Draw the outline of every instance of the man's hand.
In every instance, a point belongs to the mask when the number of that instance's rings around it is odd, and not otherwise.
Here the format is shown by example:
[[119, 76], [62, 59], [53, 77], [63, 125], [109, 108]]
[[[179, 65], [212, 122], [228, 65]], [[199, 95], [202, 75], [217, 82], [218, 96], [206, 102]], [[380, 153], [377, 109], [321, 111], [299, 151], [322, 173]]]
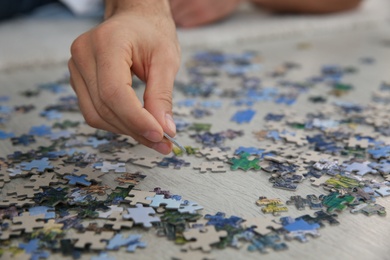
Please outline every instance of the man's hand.
[[177, 25], [183, 27], [193, 27], [215, 22], [224, 18], [234, 12], [238, 6], [241, 0], [170, 0], [171, 8], [173, 17]]
[[[106, 20], [95, 28], [79, 36], [70, 47], [72, 56], [69, 62], [69, 68], [71, 75], [71, 84], [78, 97], [81, 111], [87, 123], [94, 127], [117, 133], [129, 135], [141, 143], [164, 154], [170, 153], [172, 144], [163, 138], [163, 130], [171, 136], [176, 134], [176, 128], [172, 118], [172, 91], [175, 77], [180, 64], [180, 49], [177, 39], [175, 26], [170, 13], [168, 1], [164, 0], [111, 0], [106, 2]], [[140, 102], [132, 88], [132, 72], [147, 83], [144, 95], [144, 105]]]

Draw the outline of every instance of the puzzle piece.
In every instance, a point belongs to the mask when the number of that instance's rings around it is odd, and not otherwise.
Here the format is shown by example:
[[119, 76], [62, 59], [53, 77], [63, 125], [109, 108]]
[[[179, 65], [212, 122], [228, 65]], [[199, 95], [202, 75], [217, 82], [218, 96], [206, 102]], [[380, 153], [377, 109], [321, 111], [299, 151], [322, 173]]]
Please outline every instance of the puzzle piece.
[[287, 176], [289, 175], [285, 175], [283, 176], [278, 176], [272, 177], [268, 180], [272, 183], [273, 183], [273, 187], [275, 188], [287, 190], [294, 191], [296, 190], [299, 182], [301, 182], [302, 178], [302, 176], [298, 175], [293, 175]]
[[71, 185], [77, 185], [90, 186], [92, 183], [86, 180], [86, 175], [77, 176], [71, 175], [67, 175], [62, 178], [68, 180], [68, 184]]
[[198, 205], [198, 203], [191, 201], [187, 200], [183, 200], [178, 210], [181, 213], [197, 214], [197, 211], [203, 209], [203, 207]]
[[131, 235], [127, 237], [122, 237], [124, 236], [120, 234], [116, 234], [111, 240], [110, 239], [106, 249], [111, 250], [116, 250], [120, 248], [121, 247], [126, 246], [128, 252], [134, 252], [137, 247], [144, 248], [146, 247], [146, 243], [140, 241], [141, 237], [142, 236], [137, 234]]
[[259, 197], [259, 200], [255, 201], [258, 206], [263, 206], [261, 209], [263, 213], [273, 213], [275, 216], [280, 214], [280, 212], [284, 212], [288, 211], [287, 207], [283, 206], [283, 204], [281, 200], [277, 198], [278, 199], [268, 199], [265, 197]]
[[99, 215], [97, 216], [100, 218], [108, 218], [115, 212], [117, 212], [121, 213], [125, 210], [124, 209], [123, 207], [116, 206], [118, 205], [111, 205], [107, 207], [109, 208], [109, 210], [103, 211], [97, 211]]
[[86, 247], [93, 250], [104, 250], [106, 247], [106, 241], [110, 240], [114, 235], [114, 232], [109, 231], [105, 231], [99, 234], [92, 231], [86, 231], [83, 233], [78, 233], [74, 234], [72, 238], [78, 241], [73, 245], [77, 248], [79, 248], [83, 249]]
[[154, 197], [146, 197], [146, 200], [152, 200], [152, 201], [149, 205], [150, 207], [157, 208], [163, 205], [164, 205], [166, 209], [179, 209], [181, 204], [182, 204], [182, 200], [178, 200], [171, 198], [165, 198], [165, 196], [156, 194]]
[[119, 177], [115, 178], [115, 180], [118, 184], [119, 182], [119, 186], [123, 186], [127, 187], [131, 186], [135, 186], [142, 180], [147, 176], [145, 175], [140, 174], [142, 173], [136, 172], [134, 173], [127, 173], [123, 174]]
[[320, 198], [322, 200], [322, 204], [327, 208], [327, 212], [331, 213], [337, 210], [337, 211], [341, 211], [345, 209], [348, 205], [348, 204], [352, 204], [355, 200], [356, 199], [355, 197], [348, 194], [344, 195], [343, 196], [336, 192], [333, 192], [328, 195], [324, 196], [325, 195], [321, 195]]
[[288, 205], [294, 204], [297, 209], [300, 210], [304, 210], [306, 205], [308, 204], [308, 200], [303, 198], [299, 195], [296, 196], [291, 196], [289, 200], [285, 203]]
[[227, 236], [228, 234], [225, 230], [217, 231], [216, 230], [214, 226], [208, 226], [203, 229], [192, 228], [184, 232], [183, 231], [183, 235], [186, 240], [191, 240], [195, 239], [197, 241], [188, 243], [189, 247], [193, 250], [197, 249], [201, 249], [204, 252], [210, 252], [211, 250], [211, 245], [220, 242], [220, 239]]
[[250, 240], [252, 244], [248, 246], [248, 251], [252, 252], [255, 251], [259, 251], [262, 253], [268, 253], [267, 248], [271, 248], [276, 251], [280, 251], [288, 249], [288, 245], [282, 242], [281, 241], [280, 243], [281, 239], [277, 234], [268, 234], [264, 236], [258, 236]]
[[306, 220], [300, 218], [294, 219], [290, 217], [284, 217], [280, 219], [284, 230], [288, 231], [288, 233], [284, 235], [287, 240], [296, 239], [301, 242], [308, 242], [307, 237], [305, 236], [310, 235], [314, 237], [318, 237], [319, 235], [318, 230], [320, 227], [320, 225], [316, 223], [309, 223], [305, 221]]
[[335, 175], [337, 176], [334, 176], [325, 181], [325, 186], [329, 189], [337, 189], [335, 190], [342, 189], [352, 189], [358, 187], [359, 187], [360, 183], [358, 180], [347, 176]]
[[24, 207], [27, 206], [32, 206], [36, 203], [32, 200], [30, 199], [19, 198], [11, 197], [8, 196], [8, 197], [0, 201], [0, 207], [2, 208], [6, 208], [10, 206], [14, 206], [18, 208]]
[[109, 219], [106, 220], [104, 224], [104, 226], [109, 226], [114, 230], [119, 231], [123, 228], [132, 228], [134, 223], [131, 221], [124, 218], [124, 216], [125, 212], [121, 212], [115, 211], [110, 214]]
[[359, 176], [363, 176], [369, 173], [374, 174], [378, 173], [376, 172], [378, 171], [374, 169], [369, 166], [371, 162], [367, 161], [363, 161], [365, 162], [354, 162], [350, 164], [346, 163], [342, 165], [345, 167], [345, 171], [358, 174]]
[[102, 163], [98, 163], [94, 165], [94, 168], [99, 169], [104, 173], [107, 173], [111, 171], [118, 173], [122, 173], [126, 172], [126, 170], [125, 163], [115, 163], [104, 161]]
[[142, 224], [145, 228], [149, 228], [152, 227], [152, 223], [160, 222], [160, 218], [155, 216], [150, 216], [155, 214], [156, 213], [154, 209], [150, 207], [145, 207], [144, 208], [142, 204], [135, 204], [136, 208], [127, 208], [128, 214], [124, 214], [123, 217], [125, 219], [132, 219], [135, 225], [136, 224]]
[[325, 220], [327, 222], [331, 225], [336, 225], [340, 224], [338, 220], [336, 219], [337, 215], [338, 214], [330, 214], [325, 212], [321, 210], [314, 213], [315, 217], [309, 216], [311, 215], [304, 215], [299, 217], [309, 223], [318, 223], [322, 228], [324, 225]]
[[88, 146], [92, 146], [93, 148], [97, 148], [102, 145], [109, 143], [109, 141], [104, 139], [100, 140], [95, 137], [89, 137], [85, 143], [84, 141], [84, 145]]
[[54, 219], [56, 215], [54, 211], [55, 210], [53, 207], [41, 206], [37, 206], [29, 208], [29, 212], [30, 216], [42, 215], [43, 213], [44, 217], [43, 219]]
[[139, 158], [136, 160], [131, 162], [132, 164], [149, 168], [153, 168], [157, 166], [157, 162], [158, 163], [162, 160], [161, 157], [157, 156], [153, 156], [155, 157], [143, 157]]
[[327, 161], [331, 156], [328, 154], [318, 152], [314, 151], [310, 151], [308, 152], [307, 152], [300, 154], [299, 159], [301, 159], [306, 163], [315, 163], [321, 161]]
[[355, 214], [360, 212], [366, 214], [364, 215], [370, 216], [376, 214], [377, 214], [380, 216], [386, 216], [386, 208], [378, 204], [373, 204], [363, 203], [353, 207], [354, 208], [350, 210], [350, 212]]
[[48, 160], [48, 158], [42, 158], [38, 160], [32, 160], [31, 162], [27, 163], [25, 162], [20, 164], [22, 170], [26, 171], [30, 171], [34, 169], [41, 173], [44, 172], [49, 169], [53, 169], [54, 168], [50, 163]]
[[[91, 260], [115, 260], [115, 258], [110, 256], [105, 252], [101, 252], [98, 256], [93, 256], [92, 255]], [[76, 258], [75, 256], [74, 258]]]
[[261, 168], [259, 164], [257, 164], [261, 161], [257, 158], [250, 160], [249, 159], [250, 154], [246, 153], [242, 153], [239, 155], [239, 159], [237, 158], [232, 158], [229, 162], [232, 164], [231, 169], [232, 170], [243, 169], [241, 170], [247, 171], [252, 169], [256, 171], [260, 170]]
[[215, 258], [211, 255], [209, 253], [205, 253], [201, 251], [195, 251], [184, 248], [182, 248], [181, 251], [174, 256], [173, 255], [172, 260], [213, 260], [217, 259]]
[[287, 133], [282, 133], [281, 132], [280, 137], [284, 138], [284, 140], [288, 143], [293, 143], [297, 145], [298, 146], [304, 146], [308, 144], [310, 142], [308, 142], [305, 134], [300, 132], [298, 133], [291, 134]]
[[234, 154], [237, 155], [241, 154], [242, 153], [247, 153], [251, 155], [254, 155], [261, 156], [264, 152], [266, 150], [253, 147], [245, 147], [241, 146], [235, 150]]
[[230, 154], [217, 147], [206, 147], [199, 150], [199, 153], [204, 156], [209, 160], [214, 160], [216, 159], [222, 161], [226, 161], [228, 157], [229, 158], [233, 157], [228, 155]]
[[280, 224], [276, 223], [273, 219], [269, 218], [255, 217], [251, 217], [253, 218], [245, 218], [245, 220], [242, 224], [243, 228], [248, 229], [253, 228], [253, 231], [260, 235], [265, 235], [271, 232], [271, 229], [268, 228], [271, 228], [276, 229], [280, 227]]
[[223, 162], [216, 161], [214, 162], [203, 162], [198, 166], [196, 166], [192, 167], [196, 170], [199, 169], [200, 171], [200, 173], [204, 173], [208, 171], [210, 171], [213, 173], [217, 173], [226, 172], [226, 169]]
[[39, 221], [45, 219], [45, 214], [35, 215], [30, 215], [30, 213], [26, 212], [25, 212], [21, 215], [13, 218], [12, 222], [13, 222], [12, 230], [15, 231], [21, 230], [25, 232], [26, 233], [31, 233], [35, 230], [33, 229], [41, 228], [43, 227], [45, 223], [43, 221]]
[[322, 203], [317, 196], [313, 194], [310, 194], [306, 196], [307, 204], [309, 205], [310, 209], [314, 210], [318, 210], [322, 208]]
[[134, 206], [138, 203], [145, 205], [150, 205], [150, 204], [152, 201], [152, 199], [150, 199], [156, 195], [156, 192], [143, 191], [134, 189], [129, 192], [129, 196], [125, 198], [125, 201], [129, 201], [130, 202], [129, 204], [133, 206]]
[[376, 189], [375, 188], [375, 192], [379, 194], [380, 196], [385, 197], [390, 196], [390, 187], [386, 186], [381, 186], [380, 188]]
[[328, 179], [330, 179], [330, 177], [328, 176], [323, 175], [318, 178], [313, 178], [315, 177], [310, 178], [311, 184], [311, 185], [315, 187], [319, 187], [324, 184], [325, 184]]
[[239, 124], [246, 123], [250, 123], [253, 117], [256, 113], [256, 111], [255, 110], [247, 109], [248, 110], [244, 110], [238, 111], [232, 116], [231, 121], [233, 121]]
[[35, 190], [39, 190], [39, 189], [44, 187], [48, 187], [52, 185], [60, 183], [61, 181], [55, 177], [54, 173], [46, 173], [42, 175], [34, 175], [30, 178], [30, 182], [25, 184], [24, 187], [27, 188], [32, 188]]
[[386, 145], [388, 146], [377, 146], [372, 149], [368, 149], [367, 152], [375, 159], [385, 159], [390, 157], [390, 145]]
[[173, 166], [174, 169], [181, 169], [182, 166], [187, 167], [191, 164], [190, 163], [176, 157], [177, 156], [173, 156], [171, 157], [167, 157], [163, 158], [163, 160], [157, 163], [157, 166], [165, 168], [169, 167], [170, 165]]
[[29, 135], [25, 135], [25, 134], [18, 137], [11, 137], [11, 141], [14, 146], [18, 145], [22, 145], [27, 146], [31, 144], [31, 143], [35, 143], [36, 141], [34, 137], [35, 136]]

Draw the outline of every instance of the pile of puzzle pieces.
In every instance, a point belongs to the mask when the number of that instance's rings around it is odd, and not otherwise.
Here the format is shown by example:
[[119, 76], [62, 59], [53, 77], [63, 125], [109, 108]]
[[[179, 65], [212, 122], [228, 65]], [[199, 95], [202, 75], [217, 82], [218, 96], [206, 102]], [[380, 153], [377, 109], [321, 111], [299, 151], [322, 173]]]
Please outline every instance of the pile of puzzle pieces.
[[[244, 243], [249, 251], [287, 250], [290, 239], [308, 242], [308, 236], [317, 237], [325, 222], [334, 225], [339, 224], [335, 212], [349, 211], [355, 213], [386, 215], [386, 210], [376, 200], [390, 195], [390, 84], [384, 82], [373, 93], [373, 103], [364, 105], [340, 101], [330, 104], [326, 103], [327, 96], [310, 96], [309, 100], [318, 108], [303, 116], [293, 113], [293, 105], [301, 95], [324, 83], [329, 89], [329, 95], [340, 97], [353, 91], [353, 87], [343, 81], [344, 75], [356, 73], [355, 69], [338, 66], [325, 66], [315, 75], [303, 82], [289, 81], [287, 75], [292, 70], [299, 69], [299, 64], [286, 62], [263, 77], [281, 81], [274, 87], [263, 86], [261, 77], [256, 76], [260, 66], [257, 52], [247, 52], [239, 54], [206, 51], [195, 54], [187, 67], [189, 78], [188, 82], [176, 82], [176, 89], [189, 99], [176, 101], [174, 110], [178, 132], [182, 133], [181, 141], [185, 142], [184, 134], [198, 143], [198, 147], [186, 146], [186, 154], [175, 148], [173, 156], [140, 156], [137, 151], [140, 145], [132, 138], [94, 129], [77, 120], [62, 119], [65, 114], [79, 113], [76, 96], [70, 92], [67, 80], [45, 84], [21, 93], [31, 102], [38, 99], [41, 92], [50, 93], [57, 99], [55, 104], [49, 104], [37, 114], [46, 119], [47, 124], [32, 125], [21, 135], [16, 135], [7, 123], [22, 114], [35, 112], [34, 105], [12, 105], [12, 97], [0, 96], [0, 141], [12, 145], [13, 150], [0, 160], [0, 186], [2, 190], [0, 204], [0, 253], [4, 259], [42, 259], [60, 255], [80, 258], [82, 254], [91, 254], [92, 259], [115, 259], [107, 253], [125, 248], [128, 253], [148, 246], [142, 237], [146, 229], [175, 242], [180, 248], [172, 259], [213, 259], [212, 249], [230, 247], [240, 249]], [[210, 174], [232, 171], [251, 171], [269, 175], [269, 185], [277, 189], [297, 191], [300, 185], [311, 185], [320, 188], [323, 195], [306, 194], [294, 195], [286, 202], [263, 194], [252, 202], [262, 208], [257, 217], [227, 216], [223, 213], [201, 215], [202, 206], [158, 187], [153, 190], [141, 190], [136, 187], [146, 176], [142, 173], [129, 170], [131, 165], [152, 168], [174, 168], [191, 167], [195, 173]], [[213, 111], [225, 106], [237, 107], [237, 111], [230, 119], [232, 124], [249, 124], [256, 116], [256, 103], [271, 102], [288, 106], [292, 109], [270, 112], [264, 118], [264, 127], [252, 133], [229, 129], [211, 133], [212, 125], [193, 121], [214, 115]], [[251, 134], [255, 145], [250, 147], [228, 147], [229, 140], [240, 138]], [[214, 78], [235, 77], [242, 82], [241, 86], [230, 89], [222, 88]], [[289, 206], [299, 210], [310, 209], [315, 213], [293, 217], [285, 215]], [[185, 160], [189, 157], [198, 158], [199, 165], [192, 165]], [[210, 97], [218, 98], [213, 101], [204, 99]], [[40, 145], [43, 139], [49, 145]]]

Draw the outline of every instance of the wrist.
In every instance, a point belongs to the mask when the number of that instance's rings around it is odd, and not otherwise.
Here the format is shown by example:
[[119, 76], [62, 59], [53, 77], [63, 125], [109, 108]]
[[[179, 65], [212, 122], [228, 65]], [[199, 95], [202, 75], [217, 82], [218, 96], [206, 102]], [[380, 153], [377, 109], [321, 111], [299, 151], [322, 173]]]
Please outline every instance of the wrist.
[[122, 12], [133, 11], [141, 13], [164, 14], [170, 14], [170, 8], [168, 0], [105, 0], [105, 12], [104, 19], [108, 19], [113, 15]]

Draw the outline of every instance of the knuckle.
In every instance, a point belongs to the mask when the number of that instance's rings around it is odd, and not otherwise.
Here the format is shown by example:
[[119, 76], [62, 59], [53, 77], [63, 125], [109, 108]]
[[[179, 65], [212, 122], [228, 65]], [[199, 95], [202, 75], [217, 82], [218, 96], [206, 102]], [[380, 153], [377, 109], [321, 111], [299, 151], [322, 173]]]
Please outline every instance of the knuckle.
[[81, 55], [84, 51], [83, 51], [85, 44], [85, 37], [84, 35], [80, 35], [79, 37], [75, 39], [71, 45], [70, 50], [72, 56], [76, 56], [76, 57]]
[[103, 104], [104, 104], [110, 107], [110, 106], [114, 106], [117, 101], [119, 92], [119, 89], [115, 87], [111, 86], [105, 86], [100, 88], [99, 89], [99, 97]]
[[93, 113], [84, 113], [83, 115], [85, 120], [88, 125], [95, 128], [99, 128], [101, 119], [100, 118], [97, 114]]
[[97, 111], [101, 118], [102, 118], [108, 122], [112, 122], [114, 120], [115, 116], [113, 112], [107, 105], [102, 102], [103, 103], [99, 103], [101, 104], [97, 106]]
[[172, 108], [172, 96], [171, 91], [167, 90], [162, 90], [162, 89], [157, 93], [152, 93], [154, 94], [149, 93], [145, 95], [144, 100], [145, 98], [145, 102], [152, 103], [153, 103], [156, 101], [160, 103], [164, 103], [167, 107]]

